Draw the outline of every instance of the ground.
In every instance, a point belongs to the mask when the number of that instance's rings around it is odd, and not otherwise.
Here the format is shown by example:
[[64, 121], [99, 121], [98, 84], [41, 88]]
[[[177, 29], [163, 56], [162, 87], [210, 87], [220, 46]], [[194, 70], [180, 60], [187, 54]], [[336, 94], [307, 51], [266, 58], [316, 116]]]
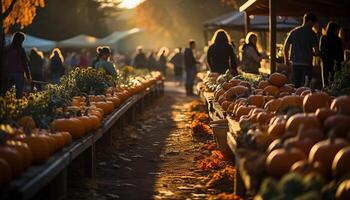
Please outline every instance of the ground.
[[97, 174], [95, 179], [80, 178], [70, 174], [68, 185], [68, 199], [76, 200], [81, 199], [133, 199], [137, 200], [148, 199], [207, 199], [210, 193], [218, 193], [213, 189], [209, 189], [205, 188], [206, 180], [208, 173], [199, 169], [195, 157], [201, 149], [204, 144], [192, 138], [191, 130], [189, 126], [191, 119], [191, 114], [185, 105], [195, 99], [195, 97], [187, 97], [184, 93], [183, 89], [171, 83], [166, 83], [166, 91], [164, 95], [147, 108], [143, 114], [138, 116], [137, 120], [124, 127], [122, 131], [113, 134], [113, 147], [103, 151], [97, 151]]

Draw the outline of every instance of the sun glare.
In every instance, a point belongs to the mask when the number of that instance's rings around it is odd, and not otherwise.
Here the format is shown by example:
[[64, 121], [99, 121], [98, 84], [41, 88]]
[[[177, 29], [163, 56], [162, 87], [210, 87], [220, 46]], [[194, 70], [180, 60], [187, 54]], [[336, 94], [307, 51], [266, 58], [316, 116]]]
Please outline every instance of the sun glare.
[[119, 5], [120, 8], [131, 9], [135, 8], [136, 7], [140, 4], [146, 0], [122, 0], [120, 4]]

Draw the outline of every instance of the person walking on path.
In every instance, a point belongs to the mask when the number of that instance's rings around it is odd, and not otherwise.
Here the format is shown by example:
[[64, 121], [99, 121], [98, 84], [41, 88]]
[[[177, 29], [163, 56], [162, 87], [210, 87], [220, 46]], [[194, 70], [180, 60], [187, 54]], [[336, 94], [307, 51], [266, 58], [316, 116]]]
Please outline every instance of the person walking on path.
[[261, 54], [258, 50], [258, 37], [255, 33], [251, 32], [246, 35], [244, 46], [243, 44], [242, 49], [242, 61], [241, 66], [242, 64], [242, 71], [255, 74], [259, 74], [259, 68], [261, 67], [260, 63], [261, 61], [265, 56]]
[[170, 60], [170, 61], [174, 66], [174, 72], [176, 81], [181, 85], [182, 81], [183, 72], [184, 58], [181, 47], [179, 47], [179, 48], [175, 50], [175, 54], [174, 55]]
[[[29, 62], [23, 47], [23, 43], [25, 39], [25, 34], [21, 32], [15, 32], [11, 45], [5, 50], [4, 69], [4, 79], [5, 91], [9, 91], [14, 84], [16, 88], [16, 98], [21, 98], [23, 94], [25, 78], [26, 78], [30, 83], [32, 79], [29, 67]], [[25, 73], [25, 77], [24, 76]]]
[[111, 55], [111, 51], [109, 47], [107, 46], [103, 47], [98, 47], [97, 50], [99, 56], [99, 60], [94, 64], [95, 68], [100, 70], [104, 70], [107, 74], [112, 76], [115, 77], [117, 73], [116, 70], [115, 66], [110, 60]]
[[[43, 73], [44, 57], [43, 53], [37, 49], [35, 48], [33, 48], [30, 53], [29, 59], [29, 63], [31, 74], [33, 79], [37, 81], [44, 81]], [[42, 90], [42, 86], [41, 84], [37, 84], [36, 87], [38, 90]], [[34, 83], [32, 83], [32, 88], [34, 87]]]
[[309, 85], [312, 78], [313, 68], [312, 64], [313, 56], [318, 56], [319, 52], [318, 46], [318, 39], [316, 34], [313, 30], [313, 26], [317, 23], [317, 17], [310, 13], [306, 13], [303, 18], [303, 23], [301, 26], [297, 27], [291, 31], [285, 41], [284, 48], [284, 56], [285, 64], [289, 66], [292, 62], [292, 81], [296, 88], [304, 85]]
[[145, 53], [143, 51], [142, 47], [138, 47], [137, 52], [138, 50], [138, 52], [134, 59], [134, 67], [138, 69], [143, 69], [147, 67], [146, 64], [147, 66], [147, 59]]
[[166, 76], [167, 63], [167, 59], [168, 49], [166, 47], [162, 47], [159, 51], [157, 56], [158, 68], [161, 72], [162, 72], [163, 76]]
[[157, 65], [157, 61], [155, 57], [155, 52], [153, 51], [152, 50], [149, 54], [148, 59], [147, 57], [148, 69], [151, 70], [156, 70], [157, 66], [155, 65]]
[[189, 47], [185, 49], [184, 54], [184, 60], [186, 75], [186, 82], [185, 84], [186, 94], [189, 96], [193, 95], [193, 91], [194, 81], [197, 73], [196, 64], [199, 63], [196, 59], [194, 55], [195, 47], [196, 49], [196, 44], [194, 40], [190, 40], [189, 43]]
[[323, 87], [328, 86], [333, 80], [335, 71], [340, 71], [341, 69], [341, 63], [344, 59], [343, 47], [342, 40], [338, 37], [339, 27], [335, 22], [329, 22], [326, 29], [326, 34], [321, 37], [320, 42], [320, 56], [322, 60], [322, 75]]
[[209, 47], [207, 55], [207, 59], [209, 66], [211, 72], [215, 72], [220, 74], [224, 74], [228, 69], [230, 71], [233, 76], [238, 75], [237, 70], [236, 55], [235, 55], [233, 47], [230, 42], [230, 38], [226, 31], [222, 30], [224, 29], [220, 29], [215, 32], [215, 33], [212, 39], [212, 45]]
[[61, 53], [60, 49], [56, 48], [52, 51], [52, 53], [50, 57], [50, 66], [51, 78], [53, 83], [58, 84], [60, 83], [60, 77], [64, 75], [65, 73], [65, 69], [63, 65], [64, 61], [63, 57]]

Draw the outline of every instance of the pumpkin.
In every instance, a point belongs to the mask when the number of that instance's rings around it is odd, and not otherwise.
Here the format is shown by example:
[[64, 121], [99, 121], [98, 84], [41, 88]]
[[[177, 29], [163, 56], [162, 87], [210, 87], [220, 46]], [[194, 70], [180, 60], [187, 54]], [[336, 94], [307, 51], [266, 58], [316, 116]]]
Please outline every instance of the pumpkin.
[[319, 119], [322, 124], [328, 117], [338, 114], [335, 112], [337, 111], [332, 110], [328, 108], [318, 108], [315, 112], [316, 117]]
[[249, 90], [247, 87], [240, 85], [236, 86], [233, 87], [233, 88], [236, 95], [237, 96], [242, 96], [248, 94]]
[[232, 102], [230, 101], [224, 101], [221, 105], [222, 109], [225, 111], [227, 111], [228, 108]]
[[267, 130], [268, 135], [272, 138], [274, 139], [278, 139], [279, 138], [284, 134], [285, 130], [285, 122], [281, 122], [279, 123], [275, 123], [269, 126]]
[[292, 147], [297, 148], [303, 152], [306, 156], [308, 156], [310, 151], [314, 144], [314, 142], [310, 139], [309, 138], [301, 139], [299, 135], [294, 137], [286, 139], [285, 143], [283, 144], [288, 145], [290, 145]]
[[21, 155], [23, 159], [23, 162], [24, 168], [29, 167], [33, 160], [33, 156], [31, 151], [28, 145], [25, 143], [18, 141], [12, 140], [8, 140], [7, 142], [6, 140], [6, 145], [7, 145], [13, 148], [18, 151]]
[[29, 116], [25, 116], [23, 117], [22, 117], [17, 120], [17, 124], [22, 127], [33, 129], [37, 128], [36, 127], [36, 124], [33, 118]]
[[24, 160], [21, 154], [14, 148], [7, 145], [1, 145], [0, 148], [0, 158], [1, 158], [7, 161], [7, 162], [11, 168], [13, 173], [13, 177], [15, 177], [19, 175], [24, 169]]
[[315, 112], [318, 108], [329, 107], [330, 101], [329, 95], [327, 93], [323, 92], [318, 92], [310, 94], [309, 94], [304, 97], [303, 104], [303, 108], [304, 112], [308, 113]]
[[347, 179], [342, 182], [341, 183], [338, 187], [335, 195], [335, 199], [338, 200], [349, 200], [350, 198], [350, 179]]
[[281, 104], [279, 108], [280, 109], [284, 109], [290, 107], [301, 107], [303, 104], [303, 97], [302, 97], [295, 95], [287, 95], [289, 96], [285, 96], [281, 98]]
[[225, 90], [229, 90], [231, 88], [235, 86], [234, 83], [226, 82], [222, 84], [222, 88]]
[[316, 161], [317, 162], [311, 163], [306, 160], [302, 160], [293, 164], [290, 170], [292, 172], [296, 172], [305, 175], [314, 172], [316, 172], [324, 177], [327, 177], [327, 171], [321, 163]]
[[241, 81], [238, 85], [248, 87], [246, 88], [251, 88], [251, 84], [249, 82], [245, 81]]
[[279, 93], [279, 88], [277, 86], [273, 85], [270, 85], [264, 88], [264, 94], [266, 95], [277, 96]]
[[274, 85], [278, 87], [282, 87], [284, 85], [288, 82], [288, 79], [286, 75], [276, 72], [272, 74], [269, 77], [269, 82]]
[[112, 112], [114, 110], [114, 106], [113, 102], [109, 101], [105, 101], [107, 102], [96, 102], [95, 106], [102, 109], [104, 113], [108, 114]]
[[248, 115], [250, 111], [254, 108], [256, 107], [252, 106], [240, 106], [237, 110], [235, 114], [235, 115], [238, 119], [242, 116], [244, 115]]
[[59, 149], [59, 145], [56, 139], [47, 134], [38, 134], [38, 137], [41, 137], [46, 140], [46, 141], [48, 145], [50, 150], [49, 149], [49, 153], [50, 155], [57, 151]]
[[274, 150], [268, 154], [266, 161], [266, 170], [269, 175], [274, 177], [279, 178], [288, 172], [293, 164], [297, 162], [302, 160], [306, 160], [306, 157], [303, 152], [298, 149], [294, 148], [287, 147], [283, 149], [278, 149]]
[[300, 140], [301, 139], [305, 139], [307, 138], [311, 140], [315, 143], [316, 143], [324, 139], [325, 139], [325, 137], [321, 129], [317, 128], [309, 128], [311, 129], [304, 130], [299, 133]]
[[238, 85], [241, 81], [242, 80], [236, 79], [231, 79], [229, 82], [232, 86], [233, 87]]
[[226, 112], [228, 113], [226, 114], [232, 115], [234, 109], [235, 103], [231, 102], [233, 103], [230, 103], [230, 104]]
[[114, 106], [114, 108], [116, 108], [120, 106], [121, 102], [121, 100], [116, 96], [112, 96], [114, 97], [107, 97], [106, 100], [109, 101], [113, 102]]
[[255, 89], [254, 92], [254, 94], [261, 95], [263, 94], [263, 89]]
[[226, 91], [223, 95], [223, 97], [226, 99], [224, 100], [231, 101], [235, 100], [236, 96], [234, 88], [230, 88], [230, 89]]
[[0, 186], [5, 184], [9, 182], [12, 178], [13, 174], [11, 167], [7, 161], [3, 158], [0, 158]]
[[264, 96], [265, 98], [265, 102], [267, 102], [273, 99], [275, 99], [275, 97], [273, 96]]
[[265, 80], [263, 80], [258, 83], [258, 87], [259, 89], [263, 89], [269, 85], [269, 82]]
[[332, 102], [330, 108], [335, 111], [340, 112], [343, 114], [350, 115], [350, 96], [342, 96], [335, 98]]
[[267, 124], [269, 121], [271, 117], [271, 115], [270, 115], [266, 112], [260, 112], [259, 114], [258, 112], [257, 118], [257, 122], [261, 124]]
[[303, 91], [300, 95], [300, 96], [304, 97], [310, 94], [312, 94], [312, 91], [310, 90], [307, 90]]
[[330, 175], [332, 164], [333, 161], [336, 154], [343, 148], [349, 144], [346, 140], [339, 138], [333, 138], [336, 136], [332, 135], [329, 139], [321, 141], [315, 144], [312, 148], [309, 155], [309, 160], [310, 162], [314, 162], [318, 161], [319, 162], [327, 169], [328, 173], [328, 175]]
[[225, 95], [221, 95], [218, 100], [218, 103], [221, 105], [226, 99]]
[[83, 122], [75, 118], [71, 118], [67, 119], [57, 119], [52, 122], [52, 127], [54, 130], [61, 131], [66, 131], [70, 133], [73, 139], [80, 138], [84, 136], [86, 132], [85, 127], [83, 124]]
[[98, 116], [91, 114], [88, 116], [90, 118], [91, 126], [92, 130], [96, 130], [100, 127], [101, 121], [101, 120]]
[[57, 133], [50, 134], [49, 137], [54, 138], [56, 141], [58, 150], [59, 149], [63, 149], [65, 146], [67, 142], [66, 138], [67, 137], [62, 134], [64, 132], [55, 132]]
[[41, 164], [45, 162], [47, 162], [46, 161], [50, 155], [50, 150], [51, 150], [47, 141], [45, 138], [40, 137], [37, 135], [35, 135], [33, 134], [28, 136], [22, 135], [19, 136], [15, 139], [21, 141], [27, 144], [31, 151], [33, 156], [33, 164]]
[[332, 163], [332, 171], [334, 176], [339, 178], [344, 176], [349, 173], [350, 173], [350, 146], [348, 146], [342, 149], [336, 154]]
[[65, 146], [71, 144], [72, 140], [72, 137], [70, 133], [68, 132], [60, 132], [60, 134], [64, 137], [65, 141]]
[[248, 104], [251, 105], [255, 105], [256, 107], [263, 108], [265, 103], [265, 99], [264, 96], [260, 95], [250, 95], [247, 99]]
[[321, 126], [319, 121], [317, 117], [315, 115], [311, 114], [302, 113], [298, 113], [293, 115], [287, 120], [286, 125], [286, 130], [289, 131], [290, 131], [296, 134], [300, 126], [303, 126], [304, 129], [302, 130], [307, 130], [311, 128], [318, 128]]
[[281, 99], [273, 99], [269, 101], [265, 104], [264, 109], [269, 112], [276, 112], [279, 108], [281, 104], [282, 100], [281, 102]]
[[219, 90], [214, 93], [215, 99], [217, 101], [218, 101], [219, 97], [225, 93], [225, 90], [221, 89]]
[[291, 94], [287, 92], [280, 92], [278, 95], [278, 97], [282, 98], [281, 97], [289, 96]]
[[273, 140], [265, 133], [258, 129], [257, 128], [254, 132], [254, 136], [253, 138], [255, 142], [257, 149], [259, 149], [261, 151], [265, 151], [266, 149], [270, 144]]
[[294, 92], [294, 88], [288, 85], [284, 85], [278, 89], [281, 91], [279, 92], [284, 93], [285, 92], [290, 94]]
[[93, 123], [92, 125], [90, 118], [86, 116], [82, 116], [75, 118], [79, 120], [80, 120], [84, 126], [86, 131], [87, 132], [91, 131], [93, 127], [92, 128]]
[[340, 137], [346, 137], [348, 132], [350, 129], [350, 116], [338, 114], [329, 117], [324, 121], [323, 125], [326, 130], [330, 130], [335, 127], [337, 128], [335, 129], [334, 130], [336, 135]]
[[296, 89], [295, 94], [297, 95], [301, 95], [303, 91], [304, 92], [306, 90], [310, 90], [311, 92], [310, 88], [306, 87], [300, 87]]

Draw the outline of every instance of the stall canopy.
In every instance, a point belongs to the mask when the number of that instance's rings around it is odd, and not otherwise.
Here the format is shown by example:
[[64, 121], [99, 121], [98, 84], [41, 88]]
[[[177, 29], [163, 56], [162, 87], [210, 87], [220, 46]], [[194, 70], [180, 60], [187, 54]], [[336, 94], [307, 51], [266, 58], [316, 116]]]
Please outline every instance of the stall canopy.
[[[350, 6], [350, 0], [277, 0], [276, 3], [276, 11], [278, 15], [283, 16], [302, 16], [306, 12], [311, 12], [319, 16], [330, 16], [335, 17], [350, 16], [349, 8]], [[240, 7], [240, 11], [244, 11], [250, 14], [265, 15], [269, 13], [269, 0], [249, 0]]]
[[87, 48], [96, 47], [97, 45], [98, 39], [95, 37], [87, 35], [82, 34], [59, 42], [58, 43], [58, 47], [65, 48]]
[[135, 28], [125, 31], [116, 31], [109, 35], [104, 38], [100, 39], [97, 43], [99, 44], [97, 45], [105, 45], [114, 46], [121, 40], [133, 34], [141, 32], [141, 29], [137, 28]]
[[[46, 52], [51, 50], [56, 47], [57, 43], [57, 42], [50, 40], [44, 39], [29, 35], [30, 34], [25, 34], [25, 40], [23, 44], [24, 47], [26, 51], [30, 51], [33, 48], [37, 48], [38, 50]], [[11, 43], [12, 39], [12, 35], [7, 35], [5, 38], [5, 45], [9, 45]]]
[[[214, 19], [207, 21], [204, 25], [206, 29], [210, 30], [214, 30], [219, 28], [230, 29], [235, 29], [244, 30], [245, 28], [245, 12], [240, 12], [234, 11]], [[268, 30], [269, 28], [269, 20], [268, 16], [249, 15], [250, 21], [250, 29], [255, 30]], [[299, 25], [300, 24], [297, 19], [296, 19], [292, 17], [278, 17], [277, 20], [277, 29], [280, 30], [289, 30]]]

